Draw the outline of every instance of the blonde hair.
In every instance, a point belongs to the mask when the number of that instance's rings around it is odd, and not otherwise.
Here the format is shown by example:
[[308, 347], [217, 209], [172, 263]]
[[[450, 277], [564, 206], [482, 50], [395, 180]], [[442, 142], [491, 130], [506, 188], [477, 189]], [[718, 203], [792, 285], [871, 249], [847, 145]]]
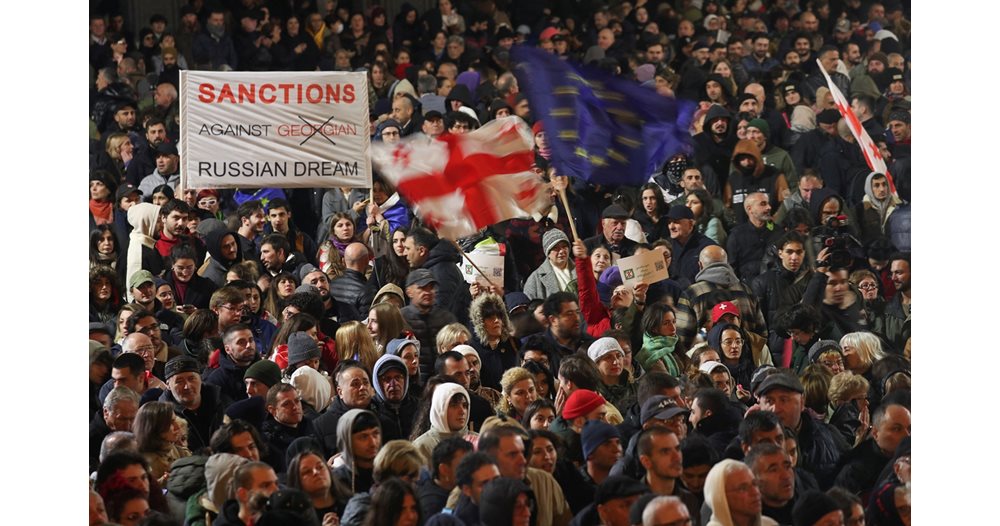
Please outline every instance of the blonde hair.
[[834, 406], [838, 406], [846, 402], [858, 394], [867, 394], [869, 387], [869, 383], [867, 379], [860, 375], [853, 374], [849, 371], [844, 371], [833, 376], [830, 382], [828, 393], [829, 400]]
[[419, 473], [420, 468], [424, 465], [424, 459], [418, 450], [411, 442], [404, 440], [393, 440], [384, 444], [378, 452], [373, 462], [373, 477], [376, 483], [380, 482], [394, 476], [399, 477], [415, 472]]
[[466, 336], [467, 340], [471, 340], [472, 334], [463, 324], [456, 322], [447, 325], [440, 329], [436, 337], [435, 342], [437, 350], [437, 354], [441, 354], [449, 350], [458, 344], [458, 337], [463, 334]]
[[841, 348], [848, 346], [855, 348], [859, 358], [867, 370], [873, 363], [882, 359], [885, 355], [882, 346], [882, 342], [875, 334], [868, 332], [853, 332], [845, 335], [841, 338], [840, 343]]
[[505, 371], [500, 381], [503, 395], [500, 401], [500, 410], [505, 413], [509, 413], [511, 407], [508, 398], [514, 386], [518, 383], [524, 380], [531, 380], [534, 384], [534, 375], [529, 371], [522, 367], [515, 367]]
[[121, 145], [130, 140], [127, 134], [122, 132], [115, 132], [109, 136], [106, 142], [106, 151], [112, 159], [121, 160], [120, 149]]
[[375, 363], [379, 357], [376, 351], [374, 342], [367, 330], [366, 326], [360, 322], [352, 320], [341, 325], [334, 336], [338, 355], [341, 361], [357, 358], [369, 371], [373, 371]]

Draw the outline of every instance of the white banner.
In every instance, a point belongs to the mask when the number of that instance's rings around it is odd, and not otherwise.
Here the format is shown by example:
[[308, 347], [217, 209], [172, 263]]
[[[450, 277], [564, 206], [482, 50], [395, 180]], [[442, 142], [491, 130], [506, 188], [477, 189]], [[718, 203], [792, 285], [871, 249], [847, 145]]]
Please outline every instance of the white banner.
[[641, 282], [650, 284], [669, 278], [668, 271], [662, 252], [658, 250], [650, 250], [641, 254], [619, 259], [617, 263], [624, 285], [630, 288], [636, 283]]
[[468, 258], [472, 260], [485, 275], [481, 274], [475, 268], [468, 260], [464, 259], [459, 265], [464, 278], [467, 283], [479, 282], [485, 285], [492, 283], [498, 286], [502, 287], [504, 282], [504, 257], [499, 255], [495, 255], [478, 252], [467, 253]]
[[371, 188], [368, 88], [365, 72], [218, 72], [181, 70], [181, 135], [180, 139], [181, 185], [186, 188], [335, 187]]

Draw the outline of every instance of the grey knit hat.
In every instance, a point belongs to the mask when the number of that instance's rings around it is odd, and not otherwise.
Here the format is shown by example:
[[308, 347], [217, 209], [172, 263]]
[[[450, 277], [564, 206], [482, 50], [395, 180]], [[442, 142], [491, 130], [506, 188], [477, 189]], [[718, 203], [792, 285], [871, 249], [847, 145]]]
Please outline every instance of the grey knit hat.
[[315, 340], [304, 331], [298, 331], [293, 333], [288, 340], [288, 363], [292, 365], [312, 359], [320, 357], [320, 350]]
[[553, 248], [560, 242], [565, 242], [569, 245], [569, 240], [565, 233], [557, 229], [552, 229], [543, 234], [542, 242], [544, 253], [547, 256], [551, 250]]

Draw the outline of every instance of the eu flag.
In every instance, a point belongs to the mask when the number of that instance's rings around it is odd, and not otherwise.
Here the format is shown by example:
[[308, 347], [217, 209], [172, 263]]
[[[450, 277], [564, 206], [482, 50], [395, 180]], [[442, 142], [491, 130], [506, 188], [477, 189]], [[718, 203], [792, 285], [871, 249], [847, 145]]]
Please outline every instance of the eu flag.
[[511, 55], [516, 64], [514, 71], [521, 91], [526, 93], [535, 118], [543, 121], [552, 154], [551, 160], [560, 175], [572, 175], [594, 184], [639, 186], [647, 182], [669, 157], [681, 151], [689, 151], [690, 135], [689, 128], [695, 108], [692, 103], [658, 95], [654, 90], [627, 79], [617, 78], [601, 71], [573, 65], [539, 49], [516, 45]]

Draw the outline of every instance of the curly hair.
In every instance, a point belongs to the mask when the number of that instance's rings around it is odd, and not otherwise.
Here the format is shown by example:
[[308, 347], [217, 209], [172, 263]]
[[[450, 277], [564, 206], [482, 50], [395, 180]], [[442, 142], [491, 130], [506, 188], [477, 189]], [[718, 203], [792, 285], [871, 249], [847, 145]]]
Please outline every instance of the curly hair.
[[534, 384], [534, 375], [524, 367], [514, 367], [505, 371], [500, 382], [503, 396], [500, 401], [500, 411], [510, 414], [512, 407], [509, 402], [509, 397], [514, 386], [520, 382], [526, 380], [531, 380]]

